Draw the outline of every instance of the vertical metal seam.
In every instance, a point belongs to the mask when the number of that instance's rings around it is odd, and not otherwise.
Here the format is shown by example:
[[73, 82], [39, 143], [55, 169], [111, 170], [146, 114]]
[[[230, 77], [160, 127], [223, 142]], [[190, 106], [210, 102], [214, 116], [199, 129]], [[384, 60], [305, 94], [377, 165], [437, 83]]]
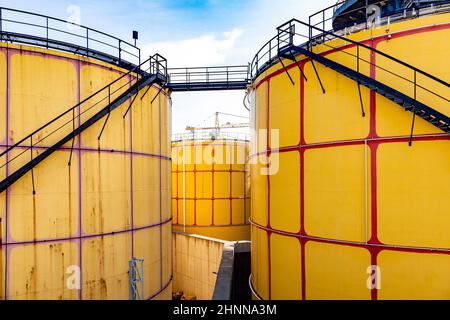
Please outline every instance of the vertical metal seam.
[[[133, 162], [134, 158], [133, 151], [133, 123], [132, 119], [133, 117], [132, 110], [130, 110], [129, 125], [129, 133], [130, 165], [130, 228], [131, 232], [130, 236], [131, 240], [131, 258], [133, 258], [135, 254], [134, 241], [134, 212], [134, 181], [133, 177], [134, 171]], [[129, 88], [133, 87], [131, 83], [132, 81], [132, 74], [129, 77]], [[131, 104], [131, 96], [129, 100]], [[135, 79], [138, 81], [138, 78]]]
[[[80, 289], [78, 295], [79, 300], [83, 300], [83, 282], [82, 261], [83, 263], [82, 251], [83, 239], [82, 241], [83, 230], [82, 209], [83, 211], [82, 188], [82, 135], [80, 134], [77, 139], [78, 149], [78, 207], [79, 205], [78, 211], [79, 215], [78, 219], [79, 227], [79, 237], [80, 237], [78, 245], [79, 247], [79, 255], [80, 281]], [[77, 67], [77, 76], [78, 88], [77, 92], [78, 108], [78, 126], [82, 125], [81, 124], [81, 107], [79, 104], [81, 100], [81, 60], [78, 60]]]
[[[10, 127], [10, 97], [11, 93], [10, 82], [10, 62], [11, 56], [8, 48], [6, 48], [6, 147], [8, 148], [10, 141], [9, 133]], [[5, 273], [4, 282], [5, 290], [4, 299], [8, 301], [9, 277], [9, 247], [7, 243], [5, 246]], [[8, 244], [10, 235], [9, 230], [9, 220], [10, 192], [10, 188], [6, 189], [5, 214], [5, 235], [6, 241]], [[6, 176], [10, 175], [9, 174], [9, 153], [6, 154]]]
[[[160, 264], [160, 285], [162, 291], [163, 289], [163, 261], [163, 224], [160, 225], [160, 255], [161, 259]], [[162, 159], [163, 158], [159, 157], [159, 190], [160, 222], [161, 223], [163, 218], [162, 207]], [[158, 131], [159, 139], [159, 154], [162, 155], [162, 140], [161, 133], [162, 129], [161, 116], [161, 97], [162, 96], [158, 95], [158, 119], [159, 119], [158, 123], [159, 133]]]

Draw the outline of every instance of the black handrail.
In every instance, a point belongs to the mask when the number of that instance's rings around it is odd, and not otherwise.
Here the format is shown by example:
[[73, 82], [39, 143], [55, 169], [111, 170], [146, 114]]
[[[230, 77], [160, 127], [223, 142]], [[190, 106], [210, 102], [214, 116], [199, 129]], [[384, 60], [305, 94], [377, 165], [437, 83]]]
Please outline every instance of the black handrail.
[[[107, 99], [111, 102], [111, 96], [134, 81], [138, 81], [140, 77], [149, 76], [150, 74], [155, 75], [160, 75], [162, 79], [167, 79], [167, 71], [166, 60], [158, 54], [156, 54], [119, 77], [113, 81], [81, 101], [74, 106], [68, 109], [28, 135], [13, 145], [8, 147], [6, 150], [0, 153], [0, 157], [7, 155], [16, 148], [21, 147], [25, 147], [24, 142], [30, 140], [32, 144], [21, 153], [12, 159], [7, 159], [5, 163], [0, 166], [2, 168], [15, 159], [34, 147], [69, 123], [75, 123], [75, 119], [78, 119], [83, 114], [97, 105], [101, 102]], [[33, 136], [42, 131], [54, 123], [70, 113], [72, 113], [71, 119], [38, 141], [33, 143]], [[103, 97], [101, 100], [96, 102], [86, 110], [75, 117], [75, 110], [95, 97], [99, 96], [103, 92], [107, 91], [107, 97]], [[132, 74], [136, 75], [125, 84], [113, 91], [112, 86]], [[142, 71], [142, 67], [149, 62], [149, 67], [144, 71]]]
[[[13, 9], [4, 7], [0, 7], [0, 41], [7, 40], [9, 35], [16, 37], [15, 41], [24, 43], [16, 36], [25, 35], [28, 37], [36, 37], [36, 39], [41, 39], [41, 38], [35, 34], [34, 35], [17, 33], [7, 29], [5, 25], [6, 23], [22, 25], [39, 28], [45, 30], [46, 36], [42, 39], [46, 39], [46, 48], [51, 42], [65, 42], [51, 37], [50, 39], [49, 31], [53, 31], [79, 38], [85, 41], [86, 56], [89, 56], [90, 51], [102, 51], [89, 46], [93, 42], [109, 47], [117, 51], [115, 58], [118, 58], [119, 64], [130, 65], [141, 65], [141, 49], [126, 41], [98, 30], [61, 19], [22, 10]], [[45, 19], [45, 23], [41, 24], [32, 23], [6, 18], [5, 15], [9, 12], [19, 14], [29, 15]], [[83, 31], [79, 34], [60, 29], [50, 26], [50, 22], [56, 22], [80, 28]], [[135, 64], [132, 64], [122, 58], [122, 53], [125, 53], [137, 60]], [[97, 34], [111, 40], [112, 44], [93, 36], [93, 34]], [[78, 47], [80, 45], [72, 43], [66, 42], [65, 43]], [[70, 50], [66, 50], [72, 53], [75, 51]], [[130, 51], [126, 50], [131, 47]], [[81, 52], [75, 52], [79, 54]]]
[[[251, 78], [253, 79], [266, 69], [268, 65], [277, 57], [276, 51], [272, 56], [271, 52], [274, 50], [273, 42], [277, 40], [278, 36], [276, 35], [264, 44], [260, 49], [255, 55], [252, 61], [250, 66], [250, 70]], [[324, 21], [325, 22], [333, 18], [326, 18], [321, 21], [313, 23], [312, 22], [313, 17], [323, 15], [323, 11], [327, 11], [343, 4], [338, 3], [328, 7], [313, 14], [309, 18], [310, 24], [311, 26], [324, 25]], [[450, 4], [450, 0], [446, 0], [448, 1], [444, 1], [439, 6]], [[264, 63], [260, 62], [269, 54], [269, 59]], [[422, 5], [419, 9], [430, 7], [429, 5]], [[317, 38], [323, 37], [323, 34], [318, 34], [320, 35], [314, 36]], [[306, 38], [312, 38], [312, 34], [311, 34]], [[325, 28], [321, 28], [323, 29], [318, 30], [325, 30]], [[260, 54], [264, 51], [263, 55]], [[410, 9], [410, 11], [414, 9]], [[333, 28], [330, 29], [333, 30]]]
[[168, 72], [171, 84], [176, 84], [183, 83], [187, 84], [192, 83], [199, 82], [207, 84], [213, 81], [230, 82], [234, 81], [249, 82], [249, 65], [241, 65], [239, 66], [225, 66], [203, 67], [174, 68], [169, 68]]
[[[449, 83], [433, 75], [394, 57], [386, 53], [376, 49], [370, 46], [368, 46], [362, 43], [337, 34], [330, 31], [327, 31], [311, 25], [294, 18], [289, 21], [283, 25], [280, 26], [276, 29], [280, 32], [285, 33], [289, 33], [291, 29], [292, 23], [295, 22], [305, 26], [311, 29], [314, 29], [321, 32], [325, 35], [328, 35], [345, 41], [353, 44], [359, 47], [362, 47], [368, 50], [380, 55], [404, 66], [435, 81], [440, 83], [448, 87], [450, 87]], [[281, 29], [287, 25], [291, 27], [285, 30]], [[314, 39], [310, 39], [309, 42], [313, 40]]]
[[[270, 62], [274, 57], [271, 56], [271, 54], [272, 50], [277, 48], [276, 45], [272, 47], [272, 42], [277, 41], [278, 37], [277, 35], [276, 35], [264, 44], [254, 57], [250, 65], [250, 72], [251, 78], [253, 78], [258, 74], [259, 70], [259, 65], [260, 59], [264, 57], [269, 53], [269, 57], [268, 62]], [[267, 51], [261, 56], [260, 55], [266, 47], [269, 47]]]

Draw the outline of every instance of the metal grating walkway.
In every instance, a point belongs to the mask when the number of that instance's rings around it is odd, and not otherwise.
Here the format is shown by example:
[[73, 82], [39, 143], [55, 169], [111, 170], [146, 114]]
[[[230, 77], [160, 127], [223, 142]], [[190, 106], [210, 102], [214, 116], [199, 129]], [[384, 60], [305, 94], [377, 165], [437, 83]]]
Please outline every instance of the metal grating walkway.
[[250, 83], [249, 69], [249, 65], [243, 65], [239, 66], [207, 67], [181, 68], [168, 68], [169, 83], [168, 86], [174, 92], [199, 91], [226, 90], [245, 90]]

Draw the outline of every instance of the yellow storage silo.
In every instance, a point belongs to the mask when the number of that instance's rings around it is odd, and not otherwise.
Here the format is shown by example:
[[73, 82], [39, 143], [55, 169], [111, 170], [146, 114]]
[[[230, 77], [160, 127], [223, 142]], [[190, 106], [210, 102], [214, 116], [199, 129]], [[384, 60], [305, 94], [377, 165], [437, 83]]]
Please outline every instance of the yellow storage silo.
[[[147, 86], [140, 89], [132, 107], [127, 114], [133, 96], [85, 130], [71, 142], [58, 149], [0, 194], [0, 299], [74, 299], [130, 299], [129, 261], [133, 258], [143, 259], [143, 292], [138, 293], [141, 299], [171, 299], [172, 268], [170, 190], [170, 145], [171, 101], [169, 94], [158, 85], [154, 83], [146, 94]], [[48, 128], [39, 131], [34, 135], [31, 149], [29, 140], [22, 142], [1, 158], [0, 181], [46, 150], [71, 130], [79, 126], [101, 108], [107, 106], [107, 95], [102, 95], [79, 105], [84, 99], [130, 71], [117, 63], [66, 52], [26, 45], [0, 42], [0, 153], [17, 143], [29, 134], [71, 107], [78, 105], [68, 117], [63, 117]], [[131, 72], [110, 88], [112, 101], [136, 81], [137, 73]]]
[[[276, 56], [267, 64], [255, 64], [266, 51], [261, 51], [254, 62], [256, 72], [251, 89], [252, 121], [258, 140], [267, 142], [251, 151], [252, 270], [251, 285], [255, 296], [261, 299], [450, 299], [450, 210], [447, 205], [450, 194], [450, 139], [448, 135], [448, 125], [418, 111], [415, 118], [408, 104], [397, 103], [407, 98], [396, 93], [396, 97], [386, 96], [384, 92], [391, 88], [439, 112], [444, 117], [450, 117], [450, 62], [447, 55], [450, 50], [450, 16], [448, 5], [440, 7], [436, 4], [417, 11], [410, 9], [382, 17], [381, 24], [366, 29], [366, 23], [340, 29], [339, 35], [366, 45], [362, 47], [328, 34], [316, 38], [311, 53], [286, 53], [279, 61]], [[321, 56], [386, 85], [383, 90], [378, 84], [369, 87], [361, 81], [359, 94], [357, 79], [366, 79], [334, 64], [318, 62]], [[302, 34], [302, 23], [296, 23], [296, 28], [289, 27], [292, 37], [303, 34], [306, 42], [314, 29], [310, 27]], [[274, 169], [267, 172], [267, 154]], [[397, 62], [381, 53], [395, 57], [406, 64]], [[346, 1], [345, 6], [357, 1]], [[410, 66], [421, 69], [415, 72]], [[272, 48], [278, 48], [275, 40]]]
[[172, 142], [172, 205], [174, 230], [192, 234], [196, 234], [213, 238], [230, 241], [250, 239], [249, 210], [249, 192], [250, 188], [248, 178], [248, 141], [242, 140], [224, 139], [220, 138], [216, 140], [204, 139], [189, 140], [188, 138]]

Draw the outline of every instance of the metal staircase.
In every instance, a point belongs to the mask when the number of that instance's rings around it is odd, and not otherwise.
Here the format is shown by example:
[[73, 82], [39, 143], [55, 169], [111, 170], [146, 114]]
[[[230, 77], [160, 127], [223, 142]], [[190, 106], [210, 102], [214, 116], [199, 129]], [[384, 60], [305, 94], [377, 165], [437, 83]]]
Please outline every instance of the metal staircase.
[[[125, 118], [142, 89], [147, 89], [141, 99], [146, 95], [152, 84], [158, 84], [162, 87], [157, 96], [167, 84], [167, 61], [161, 56], [156, 54], [147, 60], [82, 101], [69, 109], [5, 150], [0, 155], [0, 169], [7, 168], [12, 165], [20, 167], [0, 182], [0, 194], [43, 161], [58, 149], [71, 142], [69, 165], [70, 167], [75, 138], [94, 124], [106, 116], [103, 126], [98, 138], [100, 140], [111, 113], [116, 109], [134, 96], [124, 117]], [[33, 193], [35, 193], [34, 182], [33, 177]], [[149, 67], [143, 71], [147, 63]], [[81, 123], [83, 117], [88, 118]], [[57, 138], [55, 133], [60, 133]], [[24, 164], [20, 166], [16, 163]]]
[[[424, 92], [433, 97], [433, 102], [438, 104], [450, 113], [450, 84], [445, 81], [378, 50], [334, 33], [320, 29], [307, 23], [294, 19], [278, 28], [278, 53], [279, 57], [296, 61], [295, 56], [301, 54], [337, 72], [357, 82], [358, 86], [362, 85], [389, 99], [414, 114], [413, 121], [413, 127], [416, 114], [420, 117], [446, 133], [450, 133], [450, 117], [438, 111], [434, 108], [418, 100], [418, 91]], [[315, 44], [327, 45], [332, 49], [337, 49], [328, 44], [334, 39], [344, 40], [347, 46], [356, 46], [356, 54], [345, 52], [356, 59], [355, 69], [350, 68], [314, 52], [313, 48]], [[361, 66], [364, 62], [372, 66], [383, 70], [393, 76], [397, 76], [402, 81], [413, 86], [413, 96], [408, 95], [388, 85], [361, 73]], [[403, 75], [396, 74], [391, 71], [374, 64], [362, 58], [361, 51], [368, 50], [372, 54], [376, 54], [385, 57], [389, 62], [401, 67], [412, 75], [410, 80]], [[418, 77], [428, 84], [432, 84], [434, 88], [439, 88], [438, 93], [418, 83]], [[309, 39], [306, 43], [296, 45], [295, 40], [299, 37]], [[298, 26], [308, 29], [303, 33], [298, 32]], [[320, 37], [310, 37], [316, 31], [320, 31]], [[317, 76], [321, 79], [314, 66]], [[287, 68], [285, 71], [289, 74]]]

